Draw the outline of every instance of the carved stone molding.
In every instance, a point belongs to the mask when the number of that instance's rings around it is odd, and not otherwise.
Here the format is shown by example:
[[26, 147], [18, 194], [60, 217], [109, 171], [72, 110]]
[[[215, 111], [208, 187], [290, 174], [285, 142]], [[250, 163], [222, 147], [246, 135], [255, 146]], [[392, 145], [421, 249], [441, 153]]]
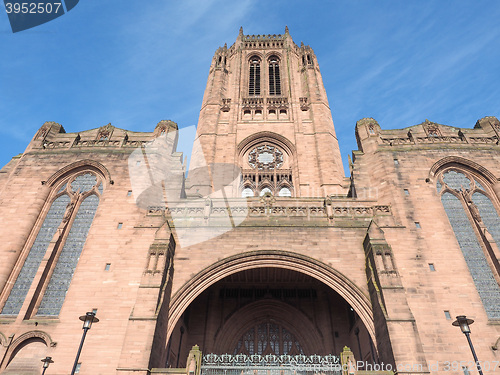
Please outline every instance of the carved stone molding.
[[70, 164], [64, 167], [55, 173], [45, 181], [48, 186], [52, 186], [57, 180], [63, 176], [68, 173], [73, 173], [86, 168], [96, 171], [102, 176], [103, 176], [105, 180], [111, 184], [113, 184], [109, 171], [100, 163], [96, 161], [87, 159], [76, 162]]
[[110, 140], [112, 134], [114, 129], [114, 126], [109, 123], [106, 125], [101, 127], [98, 132], [97, 135], [96, 140], [99, 141], [105, 141]]

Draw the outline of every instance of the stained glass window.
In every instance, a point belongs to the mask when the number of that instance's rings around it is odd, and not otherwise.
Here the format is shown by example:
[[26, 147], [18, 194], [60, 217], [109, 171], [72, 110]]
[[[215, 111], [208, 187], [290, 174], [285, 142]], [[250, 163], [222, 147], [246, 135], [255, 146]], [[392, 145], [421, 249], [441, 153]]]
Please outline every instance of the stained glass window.
[[[482, 245], [483, 238], [478, 237], [474, 228], [486, 228], [496, 242], [500, 241], [500, 220], [497, 212], [491, 200], [481, 192], [474, 192], [475, 187], [485, 189], [476, 181], [460, 172], [454, 171], [448, 171], [442, 175], [442, 181], [447, 190], [443, 190], [441, 200], [466, 262], [488, 317], [494, 319], [500, 319], [500, 287], [497, 282]], [[438, 190], [443, 187], [438, 183]]]
[[294, 335], [288, 330], [276, 323], [272, 322], [265, 322], [257, 325], [248, 330], [239, 340], [235, 347], [234, 354], [239, 354], [241, 353], [249, 355], [257, 354], [261, 355], [270, 354], [279, 355], [286, 354], [295, 355], [304, 353], [300, 344]]
[[[45, 255], [49, 249], [50, 244], [51, 257], [55, 258], [55, 263], [49, 263], [46, 267], [53, 267], [50, 279], [47, 284], [40, 306], [37, 312], [38, 315], [58, 315], [63, 303], [79, 258], [99, 203], [99, 196], [103, 191], [103, 184], [94, 173], [88, 172], [67, 179], [54, 195], [58, 198], [53, 200], [27, 256], [1, 313], [5, 315], [17, 315], [22, 307]], [[42, 279], [35, 289], [43, 291], [46, 280]], [[39, 294], [28, 298], [39, 299]], [[45, 268], [44, 272], [50, 272], [51, 270]]]
[[61, 223], [70, 200], [69, 196], [63, 194], [53, 202], [47, 214], [35, 240], [12, 289], [2, 311], [2, 314], [17, 315], [20, 310], [37, 271], [52, 239], [53, 239], [57, 229]]
[[100, 199], [95, 195], [90, 195], [81, 203], [58, 260], [38, 310], [37, 315], [58, 315], [64, 301], [66, 293], [70, 284], [91, 225]]

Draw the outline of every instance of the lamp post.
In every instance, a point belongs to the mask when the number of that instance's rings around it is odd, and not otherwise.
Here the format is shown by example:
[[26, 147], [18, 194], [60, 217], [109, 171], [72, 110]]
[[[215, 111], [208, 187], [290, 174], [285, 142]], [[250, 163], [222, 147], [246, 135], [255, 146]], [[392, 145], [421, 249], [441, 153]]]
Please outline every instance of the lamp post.
[[470, 329], [469, 325], [470, 325], [475, 321], [471, 319], [468, 319], [465, 315], [461, 315], [456, 317], [456, 321], [455, 321], [451, 324], [454, 326], [459, 326], [461, 330], [466, 336], [477, 368], [480, 375], [483, 375], [481, 367], [473, 346], [472, 342], [470, 338]]
[[43, 370], [42, 375], [44, 375], [47, 368], [49, 367], [50, 363], [54, 363], [55, 362], [51, 359], [53, 358], [48, 356], [40, 361], [44, 362], [43, 363]]
[[99, 322], [99, 319], [95, 317], [95, 313], [93, 312], [87, 312], [86, 315], [80, 316], [79, 319], [84, 322], [82, 328], [84, 331], [77, 354], [71, 374], [72, 375], [76, 374], [75, 373], [79, 358], [84, 342], [87, 332], [91, 327], [93, 322], [94, 323]]

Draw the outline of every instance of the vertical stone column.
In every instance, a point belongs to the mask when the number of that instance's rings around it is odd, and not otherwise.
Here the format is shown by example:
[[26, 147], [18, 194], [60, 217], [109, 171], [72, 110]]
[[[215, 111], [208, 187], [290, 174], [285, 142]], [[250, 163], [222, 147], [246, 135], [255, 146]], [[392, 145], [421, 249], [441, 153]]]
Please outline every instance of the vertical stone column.
[[[366, 258], [366, 273], [373, 310], [376, 338], [380, 361], [386, 370], [389, 364], [394, 371], [398, 364], [422, 364], [424, 373], [428, 372], [426, 361], [415, 320], [408, 304], [405, 293], [394, 259], [391, 248], [386, 241], [382, 230], [372, 220], [364, 241], [364, 247]], [[399, 374], [414, 374], [410, 372], [399, 372]]]
[[157, 231], [155, 239], [148, 251], [146, 266], [140, 283], [136, 301], [128, 322], [127, 328], [118, 368], [117, 374], [135, 374], [147, 375], [152, 367], [160, 368], [164, 366], [166, 355], [165, 347], [168, 317], [168, 308], [170, 299], [173, 270], [173, 257], [175, 249], [175, 241], [167, 222]]

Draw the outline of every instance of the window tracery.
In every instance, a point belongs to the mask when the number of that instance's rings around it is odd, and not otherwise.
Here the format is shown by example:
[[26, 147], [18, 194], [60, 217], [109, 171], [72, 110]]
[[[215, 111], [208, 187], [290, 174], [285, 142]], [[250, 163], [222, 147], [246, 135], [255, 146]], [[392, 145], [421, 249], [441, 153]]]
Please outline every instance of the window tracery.
[[[103, 182], [99, 175], [89, 170], [84, 170], [65, 178], [63, 182], [55, 185], [54, 192], [49, 209], [38, 229], [38, 233], [25, 258], [21, 269], [2, 309], [1, 315], [18, 315], [27, 297], [32, 298], [32, 305], [37, 305], [38, 300], [41, 302], [36, 315], [43, 315], [54, 316], [58, 315], [63, 303], [79, 258], [99, 203], [99, 198], [103, 191]], [[35, 280], [40, 284], [36, 289], [38, 294], [27, 296], [44, 257], [47, 253], [55, 261], [47, 263], [44, 273], [48, 275], [45, 279]]]
[[275, 147], [271, 145], [264, 144], [256, 147], [250, 151], [248, 158], [248, 162], [251, 167], [255, 169], [264, 170], [266, 169], [271, 170], [279, 168], [283, 165], [283, 155], [282, 151]]
[[442, 203], [456, 237], [477, 290], [487, 314], [490, 319], [500, 319], [500, 266], [495, 255], [495, 248], [500, 242], [500, 219], [491, 194], [486, 183], [481, 184], [478, 177], [472, 173], [458, 168], [444, 170], [438, 177], [437, 189], [440, 194]]
[[242, 197], [262, 196], [268, 193], [272, 195], [278, 195], [282, 197], [291, 197], [293, 194], [293, 186], [291, 169], [284, 168], [287, 163], [285, 153], [278, 147], [271, 143], [265, 142], [252, 147], [247, 153], [245, 164], [246, 164], [248, 169], [243, 169], [240, 192]]
[[242, 336], [238, 341], [234, 350], [234, 355], [240, 354], [255, 355], [253, 354], [264, 355], [270, 354], [273, 355], [291, 355], [304, 354], [303, 350], [300, 343], [292, 333], [284, 327], [272, 321], [268, 321], [259, 324], [251, 328], [246, 332]]

